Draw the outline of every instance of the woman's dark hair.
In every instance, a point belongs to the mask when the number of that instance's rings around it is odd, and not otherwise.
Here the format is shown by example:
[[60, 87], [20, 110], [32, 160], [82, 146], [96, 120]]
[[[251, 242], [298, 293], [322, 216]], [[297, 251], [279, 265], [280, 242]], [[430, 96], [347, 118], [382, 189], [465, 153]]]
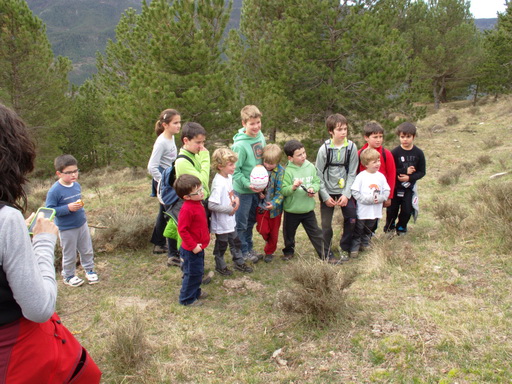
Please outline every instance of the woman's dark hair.
[[24, 184], [28, 181], [26, 175], [34, 169], [34, 164], [36, 153], [35, 146], [24, 123], [21, 119], [15, 112], [0, 104], [0, 200], [5, 202], [23, 211], [27, 208], [27, 197], [24, 188]]

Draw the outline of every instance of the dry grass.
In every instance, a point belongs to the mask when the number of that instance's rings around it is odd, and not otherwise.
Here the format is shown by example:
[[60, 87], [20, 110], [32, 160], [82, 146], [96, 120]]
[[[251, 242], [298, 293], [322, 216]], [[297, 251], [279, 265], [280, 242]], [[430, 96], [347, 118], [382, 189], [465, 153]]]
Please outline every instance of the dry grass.
[[[486, 101], [473, 108], [468, 104], [448, 105], [418, 123], [419, 131], [416, 143], [426, 153], [428, 174], [419, 184], [421, 210], [418, 222], [410, 225], [409, 234], [389, 240], [379, 231], [372, 250], [336, 269], [319, 263], [303, 230], [298, 230], [297, 249], [301, 250], [300, 259], [286, 263], [276, 258], [271, 264], [256, 263], [254, 273], [243, 277], [239, 272], [228, 278], [217, 276], [204, 288], [210, 295], [203, 307], [185, 308], [176, 303], [182, 277], [179, 269], [165, 267], [165, 256], [152, 255], [150, 243], [138, 250], [127, 249], [120, 241], [111, 252], [100, 252], [95, 256], [101, 284], [73, 289], [59, 283], [58, 310], [65, 323], [88, 349], [104, 373], [103, 383], [448, 383], [512, 383], [512, 309], [510, 305], [512, 268], [510, 249], [510, 202], [511, 174], [492, 180], [490, 175], [512, 170], [511, 143], [504, 139], [488, 150], [482, 143], [489, 137], [501, 137], [510, 127], [511, 97], [496, 103]], [[132, 171], [98, 172], [98, 179], [88, 188], [83, 174], [84, 195], [90, 225], [116, 227], [124, 213], [127, 220], [148, 227], [157, 214], [157, 202], [149, 197], [150, 185], [146, 177], [130, 177]], [[319, 327], [279, 308], [280, 292], [321, 281], [334, 281], [352, 267], [359, 272], [352, 284], [336, 291], [343, 297], [334, 299], [332, 292], [325, 296], [340, 304], [341, 311], [330, 319], [327, 327]], [[112, 349], [116, 339], [126, 345], [147, 345], [146, 359], [136, 368], [112, 361]], [[123, 337], [119, 329], [134, 327], [135, 322], [144, 329], [144, 337], [138, 341]], [[438, 182], [440, 175], [460, 169], [459, 179], [446, 185]], [[295, 286], [293, 275], [308, 268], [317, 268]], [[459, 122], [436, 131], [430, 127], [443, 125], [449, 116], [456, 116]], [[209, 271], [214, 266], [211, 245], [207, 250], [206, 267]], [[341, 221], [337, 212], [335, 238], [339, 235]], [[262, 242], [255, 232], [256, 247], [261, 250]], [[313, 286], [311, 292], [322, 292], [325, 288]], [[98, 251], [97, 237], [102, 229], [96, 229], [95, 242]], [[137, 354], [134, 350], [123, 354], [129, 357]], [[145, 245], [141, 235], [136, 244]]]

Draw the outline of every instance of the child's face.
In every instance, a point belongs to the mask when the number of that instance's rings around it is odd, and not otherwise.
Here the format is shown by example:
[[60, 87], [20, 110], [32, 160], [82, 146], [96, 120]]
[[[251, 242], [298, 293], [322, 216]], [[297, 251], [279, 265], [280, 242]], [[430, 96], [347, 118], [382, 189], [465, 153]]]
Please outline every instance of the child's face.
[[340, 144], [344, 141], [347, 136], [348, 132], [348, 129], [347, 124], [338, 123], [333, 131], [330, 132], [332, 139], [336, 144]]
[[366, 170], [370, 173], [376, 173], [379, 169], [381, 165], [381, 162], [379, 157], [378, 159], [374, 160], [370, 160], [369, 164], [366, 166]]
[[278, 166], [276, 165], [278, 164], [275, 164], [269, 163], [264, 161], [263, 164], [267, 171], [271, 171]]
[[57, 171], [56, 173], [60, 180], [62, 184], [66, 185], [70, 185], [78, 179], [79, 170], [77, 166], [75, 165], [65, 167], [62, 171], [62, 172]]
[[200, 186], [195, 187], [192, 192], [184, 196], [188, 199], [186, 200], [198, 201], [202, 201], [204, 196], [204, 191], [202, 185], [198, 185]]
[[231, 175], [229, 174], [233, 175], [235, 170], [235, 163], [233, 162], [229, 162], [224, 166], [219, 166], [218, 169], [220, 174], [224, 176]]
[[184, 148], [190, 152], [196, 154], [201, 150], [204, 148], [205, 139], [205, 135], [200, 134], [196, 136], [191, 139], [186, 138], [183, 138], [183, 148]]
[[374, 133], [369, 136], [366, 136], [364, 137], [370, 148], [372, 148], [376, 149], [381, 147], [383, 142], [383, 134], [381, 133]]
[[245, 133], [250, 136], [253, 137], [257, 137], [258, 134], [261, 130], [261, 118], [257, 117], [259, 118], [249, 118], [246, 122], [242, 122], [242, 124], [245, 129]]
[[162, 126], [164, 127], [164, 131], [172, 135], [179, 133], [181, 126], [181, 116], [179, 115], [175, 115], [169, 123], [163, 123]]
[[302, 166], [304, 163], [307, 157], [306, 153], [305, 148], [300, 148], [296, 150], [295, 149], [293, 156], [288, 156], [289, 161], [298, 166]]
[[414, 136], [410, 134], [400, 133], [399, 137], [401, 146], [404, 149], [408, 150], [412, 149], [413, 146]]

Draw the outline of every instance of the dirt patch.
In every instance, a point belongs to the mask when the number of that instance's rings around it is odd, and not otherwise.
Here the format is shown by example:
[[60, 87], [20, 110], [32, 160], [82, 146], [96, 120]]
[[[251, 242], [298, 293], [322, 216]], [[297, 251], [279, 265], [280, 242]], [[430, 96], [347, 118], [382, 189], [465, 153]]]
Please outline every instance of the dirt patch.
[[244, 277], [235, 279], [224, 280], [223, 284], [223, 288], [225, 288], [228, 292], [228, 294], [239, 293], [249, 291], [257, 292], [261, 291], [265, 289], [264, 285], [251, 279], [245, 275]]

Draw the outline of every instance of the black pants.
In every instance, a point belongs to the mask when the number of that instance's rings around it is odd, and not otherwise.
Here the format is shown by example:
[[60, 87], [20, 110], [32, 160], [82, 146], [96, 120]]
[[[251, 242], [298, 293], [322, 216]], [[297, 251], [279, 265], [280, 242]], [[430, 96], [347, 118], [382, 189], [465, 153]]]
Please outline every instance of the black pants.
[[323, 259], [327, 257], [325, 250], [322, 232], [318, 225], [314, 210], [310, 212], [299, 214], [284, 212], [283, 233], [285, 247], [283, 250], [284, 255], [293, 255], [295, 252], [295, 237], [298, 226], [302, 223], [307, 235], [319, 257]]
[[[357, 213], [356, 202], [354, 198], [350, 198], [346, 207], [340, 207], [344, 218], [343, 227], [343, 232], [339, 244], [341, 250], [349, 252], [352, 242], [353, 232], [354, 232], [357, 219]], [[332, 245], [332, 239], [333, 235], [332, 222], [334, 211], [336, 207], [328, 207], [323, 201], [320, 208], [322, 233], [323, 232], [324, 245], [326, 249], [330, 250]], [[332, 198], [336, 200], [342, 196], [340, 195], [331, 195]]]
[[[407, 225], [413, 213], [413, 207], [412, 202], [413, 192], [411, 187], [406, 189], [396, 190], [390, 206], [386, 210], [386, 223], [384, 229], [385, 232], [396, 230], [400, 232], [407, 232]], [[397, 196], [403, 192], [404, 196]], [[395, 223], [398, 217], [398, 223]]]
[[350, 251], [355, 252], [359, 251], [360, 247], [362, 246], [369, 247], [373, 231], [372, 229], [376, 226], [378, 219], [358, 219], [356, 225], [353, 237], [353, 239]]

